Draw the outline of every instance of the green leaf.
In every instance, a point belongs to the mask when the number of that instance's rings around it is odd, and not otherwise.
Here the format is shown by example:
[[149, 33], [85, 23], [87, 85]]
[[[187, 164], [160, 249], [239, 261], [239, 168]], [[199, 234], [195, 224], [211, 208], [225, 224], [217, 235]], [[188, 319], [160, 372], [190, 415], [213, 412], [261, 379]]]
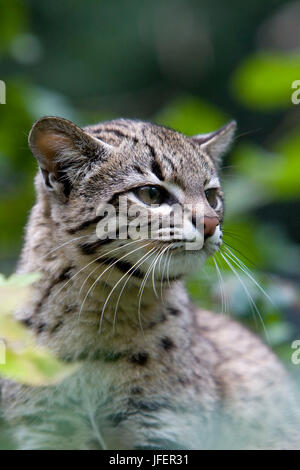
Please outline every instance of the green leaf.
[[38, 386], [53, 384], [58, 382], [76, 370], [77, 366], [75, 365], [65, 365], [53, 357], [46, 349], [38, 348], [35, 345], [18, 351], [10, 347], [7, 348], [6, 355], [6, 364], [0, 364], [0, 375], [7, 378], [26, 384]]
[[226, 115], [217, 108], [201, 99], [190, 96], [184, 96], [176, 99], [165, 108], [158, 114], [154, 118], [155, 122], [172, 128], [188, 135], [190, 135], [209, 132], [217, 129], [226, 123], [229, 119]]
[[[274, 148], [274, 152], [266, 152], [261, 148], [252, 144], [240, 144], [233, 154], [233, 159], [234, 165], [239, 169], [239, 175], [237, 179], [238, 184], [252, 187], [253, 191], [250, 200], [254, 207], [260, 201], [266, 203], [273, 199], [286, 200], [300, 196], [300, 187], [299, 182], [300, 166], [299, 153], [300, 139], [299, 130], [288, 135], [277, 143]], [[232, 180], [227, 182], [230, 188], [227, 192], [230, 198]], [[244, 203], [248, 198], [243, 198]], [[243, 195], [243, 190], [241, 189], [241, 195]]]
[[249, 57], [238, 66], [231, 79], [231, 87], [233, 95], [244, 105], [249, 108], [263, 111], [277, 109], [282, 109], [293, 106], [291, 98], [293, 92], [292, 83], [296, 80], [300, 80], [300, 53], [294, 54], [263, 52], [259, 52]]
[[4, 357], [4, 364], [0, 364], [0, 375], [24, 383], [34, 385], [43, 385], [55, 383], [61, 380], [66, 376], [76, 370], [77, 365], [66, 365], [54, 357], [52, 353], [45, 348], [37, 345], [34, 337], [31, 331], [13, 317], [12, 312], [25, 301], [29, 293], [30, 285], [39, 278], [39, 274], [33, 273], [24, 275], [16, 274], [7, 279], [0, 275], [0, 294], [1, 298], [0, 313], [0, 326], [1, 352]]

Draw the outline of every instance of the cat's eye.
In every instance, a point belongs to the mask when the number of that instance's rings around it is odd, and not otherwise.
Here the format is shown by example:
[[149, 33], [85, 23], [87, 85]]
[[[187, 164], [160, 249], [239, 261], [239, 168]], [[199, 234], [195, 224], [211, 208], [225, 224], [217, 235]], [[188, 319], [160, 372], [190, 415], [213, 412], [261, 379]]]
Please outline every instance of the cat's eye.
[[135, 193], [141, 201], [148, 205], [155, 204], [161, 204], [165, 201], [166, 197], [166, 191], [162, 188], [160, 188], [156, 186], [144, 186], [139, 188], [135, 189]]
[[208, 189], [205, 191], [205, 195], [207, 199], [207, 200], [212, 208], [216, 208], [217, 206], [217, 190], [214, 188], [210, 188], [212, 189]]

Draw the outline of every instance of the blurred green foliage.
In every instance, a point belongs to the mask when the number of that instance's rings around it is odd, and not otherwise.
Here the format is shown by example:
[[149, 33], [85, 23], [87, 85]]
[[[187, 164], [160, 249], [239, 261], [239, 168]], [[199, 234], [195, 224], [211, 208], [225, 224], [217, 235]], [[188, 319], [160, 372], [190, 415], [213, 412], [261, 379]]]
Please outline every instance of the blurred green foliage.
[[288, 54], [286, 53], [260, 52], [246, 58], [244, 62], [239, 66], [233, 75], [231, 81], [232, 91], [245, 106], [251, 109], [263, 111], [284, 108], [284, 109], [290, 106], [292, 84], [300, 74], [300, 57], [299, 53]]
[[61, 380], [68, 374], [74, 371], [75, 367], [67, 365], [61, 363], [44, 348], [37, 345], [31, 332], [19, 322], [13, 318], [13, 311], [26, 301], [26, 297], [30, 294], [30, 285], [39, 278], [39, 274], [16, 275], [16, 274], [5, 280], [4, 276], [0, 276], [0, 294], [1, 298], [0, 313], [0, 331], [1, 347], [0, 376], [10, 379], [15, 379], [22, 383], [37, 386], [52, 384]]
[[[222, 278], [221, 283], [213, 260], [200, 272], [192, 276], [187, 283], [191, 294], [200, 305], [220, 311], [222, 307], [266, 338], [291, 368], [291, 342], [300, 337], [300, 254], [299, 250], [300, 236], [299, 210], [300, 206], [300, 107], [291, 103], [292, 82], [300, 79], [300, 52], [299, 33], [291, 26], [300, 23], [300, 3], [281, 0], [251, 0], [241, 4], [237, 0], [221, 1], [171, 0], [147, 2], [118, 0], [113, 2], [90, 0], [83, 2], [66, 0], [47, 2], [15, 0], [8, 2], [1, 1], [0, 31], [0, 78], [7, 84], [7, 105], [0, 105], [0, 177], [1, 193], [0, 272], [12, 273], [22, 242], [23, 228], [34, 200], [33, 179], [37, 166], [27, 147], [27, 136], [33, 121], [43, 115], [53, 114], [73, 119], [79, 126], [119, 116], [145, 118], [169, 126], [188, 134], [194, 134], [214, 130], [233, 118], [238, 121], [239, 128], [231, 155], [224, 159], [222, 177], [226, 198], [226, 211], [224, 229], [225, 250], [235, 273], [219, 254], [216, 259]], [[251, 270], [250, 276], [236, 265], [235, 255]], [[266, 294], [253, 282], [252, 275], [265, 290]]]
[[[0, 275], [0, 296], [1, 300], [0, 309], [0, 383], [2, 378], [16, 380], [22, 384], [34, 386], [42, 386], [51, 385], [57, 383], [76, 370], [76, 365], [67, 365], [60, 362], [45, 348], [38, 346], [31, 332], [19, 322], [13, 318], [13, 311], [21, 305], [30, 294], [30, 286], [34, 281], [38, 279], [39, 275], [34, 273], [25, 275], [13, 275], [7, 279], [2, 275]], [[2, 417], [0, 408], [0, 450], [9, 449], [14, 449], [15, 445], [12, 441], [12, 437], [3, 418]]]

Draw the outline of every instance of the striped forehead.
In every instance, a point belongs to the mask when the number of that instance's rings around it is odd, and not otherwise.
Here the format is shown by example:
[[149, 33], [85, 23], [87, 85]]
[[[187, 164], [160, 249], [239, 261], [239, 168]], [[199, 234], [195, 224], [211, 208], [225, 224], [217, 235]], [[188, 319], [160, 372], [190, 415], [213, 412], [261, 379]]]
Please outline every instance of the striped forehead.
[[151, 165], [156, 170], [156, 175], [161, 175], [161, 180], [171, 183], [179, 187], [185, 191], [198, 191], [199, 188], [213, 180], [216, 187], [220, 186], [216, 169], [208, 155], [204, 155], [187, 140], [180, 145], [177, 144], [164, 142], [164, 146], [158, 148], [153, 157], [155, 160], [155, 166]]
[[[209, 159], [204, 158], [199, 154], [184, 153], [176, 157], [176, 155], [171, 161], [172, 155], [168, 158], [165, 154], [159, 157], [159, 163], [161, 166], [161, 172], [165, 180], [174, 183], [183, 189], [187, 190], [204, 183], [217, 178], [216, 171], [212, 163]], [[172, 161], [173, 165], [170, 162]]]
[[197, 187], [209, 181], [217, 176], [216, 170], [209, 156], [201, 152], [198, 144], [194, 143], [191, 139], [177, 132], [170, 129], [139, 121], [119, 120], [101, 124], [86, 129], [96, 137], [105, 141], [123, 151], [128, 159], [128, 165], [134, 164], [135, 169], [141, 163], [141, 171], [145, 163], [145, 155], [147, 155], [148, 169], [161, 181], [168, 182], [173, 184], [186, 191]]

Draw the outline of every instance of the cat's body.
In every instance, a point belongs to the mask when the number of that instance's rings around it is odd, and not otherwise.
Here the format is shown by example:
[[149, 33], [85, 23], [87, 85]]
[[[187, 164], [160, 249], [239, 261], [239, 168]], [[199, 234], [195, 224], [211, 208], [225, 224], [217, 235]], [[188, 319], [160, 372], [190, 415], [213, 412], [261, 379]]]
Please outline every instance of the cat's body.
[[[102, 124], [82, 130], [67, 121], [57, 118], [45, 118], [36, 124], [30, 136], [30, 145], [42, 169], [36, 180], [38, 198], [29, 221], [19, 272], [40, 272], [42, 277], [34, 286], [31, 298], [16, 316], [35, 332], [40, 343], [47, 346], [63, 361], [80, 362], [77, 371], [58, 385], [34, 389], [6, 381], [2, 383], [2, 398], [5, 414], [19, 447], [28, 449], [151, 448], [283, 448], [296, 447], [298, 442], [294, 430], [293, 402], [287, 390], [288, 378], [272, 352], [252, 334], [227, 316], [199, 310], [192, 305], [180, 279], [216, 251], [221, 244], [222, 198], [217, 172], [217, 158], [230, 142], [234, 128], [232, 124], [213, 134], [192, 139], [171, 130], [143, 122], [122, 120]], [[159, 210], [165, 210], [170, 201], [197, 204], [200, 200], [204, 209], [204, 247], [200, 250], [184, 251], [182, 242], [173, 245], [153, 239], [140, 241], [126, 240], [99, 240], [95, 233], [96, 224], [102, 219], [95, 209], [104, 201], [116, 205], [116, 195], [124, 194], [130, 206], [134, 203], [152, 210], [145, 202], [150, 193], [141, 188], [152, 188], [151, 196], [160, 198]], [[194, 220], [186, 230], [195, 232]], [[158, 195], [153, 188], [163, 188]]]

